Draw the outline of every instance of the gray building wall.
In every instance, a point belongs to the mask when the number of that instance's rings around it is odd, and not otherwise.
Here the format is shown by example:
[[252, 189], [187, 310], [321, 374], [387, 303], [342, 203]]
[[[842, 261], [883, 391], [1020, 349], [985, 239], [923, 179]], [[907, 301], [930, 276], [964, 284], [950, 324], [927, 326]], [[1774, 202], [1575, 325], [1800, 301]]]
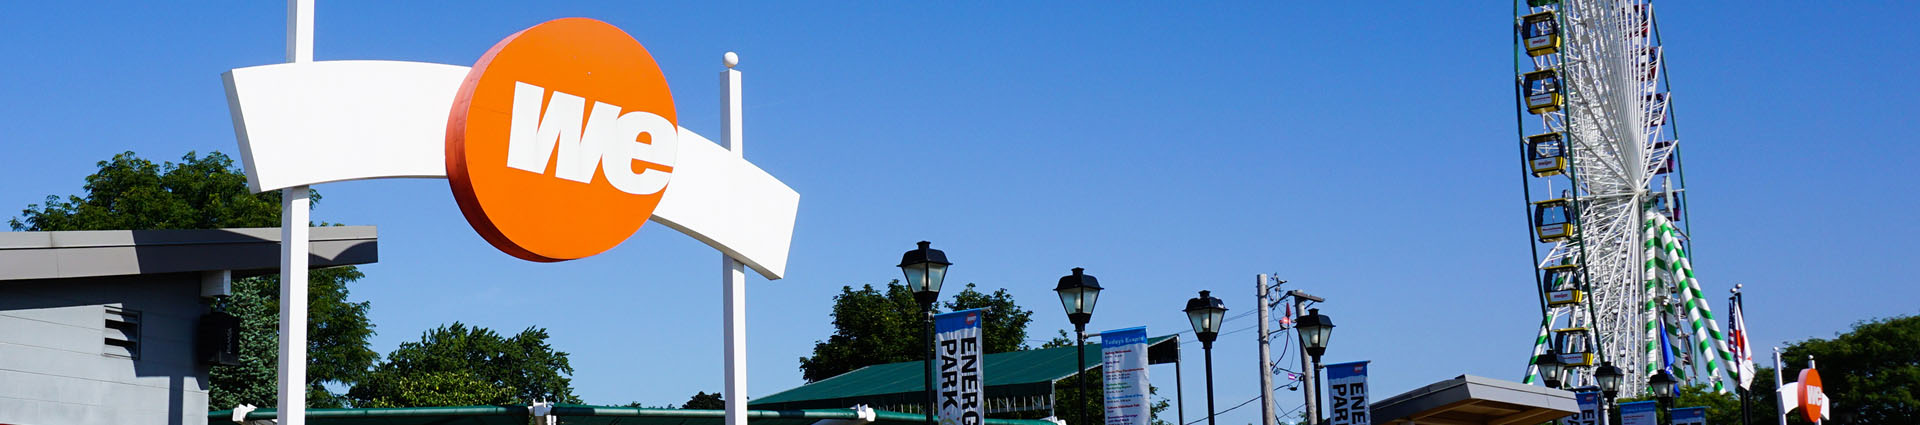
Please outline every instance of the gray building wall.
[[[201, 273], [191, 272], [57, 279], [0, 280], [0, 424], [206, 424], [208, 367], [195, 360], [195, 325], [207, 308], [201, 299]], [[124, 348], [107, 344], [106, 338], [123, 334], [106, 326], [110, 307], [138, 313], [137, 352], [131, 359]]]

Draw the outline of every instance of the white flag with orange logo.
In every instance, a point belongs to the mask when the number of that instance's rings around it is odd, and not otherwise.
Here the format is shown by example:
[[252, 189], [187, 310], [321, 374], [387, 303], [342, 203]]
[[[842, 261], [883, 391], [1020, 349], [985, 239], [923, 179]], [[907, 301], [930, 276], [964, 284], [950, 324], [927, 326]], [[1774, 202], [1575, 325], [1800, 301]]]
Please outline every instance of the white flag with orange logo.
[[1729, 345], [1731, 350], [1733, 366], [1738, 374], [1738, 387], [1750, 391], [1756, 369], [1755, 363], [1752, 357], [1750, 344], [1747, 339], [1746, 328], [1739, 302], [1736, 300], [1731, 302], [1731, 315], [1729, 319], [1730, 337]]

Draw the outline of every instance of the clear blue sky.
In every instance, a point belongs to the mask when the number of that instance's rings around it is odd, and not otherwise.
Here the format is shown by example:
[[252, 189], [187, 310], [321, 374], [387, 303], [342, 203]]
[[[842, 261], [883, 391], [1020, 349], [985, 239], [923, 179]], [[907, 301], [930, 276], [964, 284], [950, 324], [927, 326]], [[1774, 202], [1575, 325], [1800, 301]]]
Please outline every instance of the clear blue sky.
[[[1214, 289], [1236, 313], [1252, 311], [1253, 274], [1270, 271], [1330, 300], [1322, 307], [1339, 324], [1327, 361], [1372, 359], [1380, 396], [1465, 373], [1517, 380], [1538, 322], [1515, 157], [1509, 8], [1456, 2], [1175, 4], [956, 5], [912, 3], [816, 4], [705, 2], [696, 7], [634, 2], [319, 2], [316, 59], [385, 59], [469, 65], [499, 38], [548, 19], [583, 15], [618, 24], [648, 47], [667, 73], [686, 127], [712, 134], [718, 119], [716, 79], [723, 51], [740, 51], [745, 81], [747, 156], [803, 194], [788, 279], [750, 282], [750, 394], [766, 395], [801, 383], [796, 360], [829, 334], [830, 299], [842, 286], [889, 281], [899, 254], [924, 238], [953, 257], [952, 283], [1008, 289], [1036, 315], [1029, 336], [1037, 342], [1068, 326], [1050, 287], [1073, 266], [1085, 267], [1107, 287], [1092, 328], [1146, 326], [1157, 335], [1189, 328], [1179, 308], [1198, 289]], [[1761, 345], [1830, 335], [1861, 319], [1920, 313], [1920, 290], [1897, 241], [1916, 239], [1914, 173], [1897, 166], [1915, 155], [1919, 39], [1908, 28], [1917, 6], [1883, 1], [1828, 5], [1775, 1], [1731, 5], [1662, 1], [1659, 10], [1685, 145], [1698, 272], [1712, 295], [1745, 282], [1751, 327]], [[315, 220], [380, 226], [382, 258], [353, 289], [355, 299], [371, 301], [382, 354], [428, 328], [457, 320], [505, 331], [546, 326], [556, 347], [572, 354], [577, 392], [591, 403], [681, 403], [693, 392], [721, 390], [719, 257], [708, 247], [656, 224], [598, 258], [538, 265], [497, 253], [465, 225], [443, 180], [384, 180], [323, 185]], [[271, 1], [185, 6], [23, 3], [0, 15], [0, 144], [0, 205], [9, 215], [49, 194], [74, 194], [97, 162], [126, 149], [160, 161], [191, 151], [237, 152], [219, 74], [232, 68], [281, 62], [284, 48], [284, 5]], [[1253, 332], [1240, 332], [1217, 343], [1219, 407], [1246, 401], [1256, 390]], [[1198, 361], [1188, 363], [1189, 420], [1205, 409]], [[1223, 415], [1224, 424], [1258, 421], [1251, 406]], [[1155, 367], [1153, 378], [1171, 396], [1171, 368]], [[1282, 409], [1298, 406], [1298, 392], [1280, 392]]]

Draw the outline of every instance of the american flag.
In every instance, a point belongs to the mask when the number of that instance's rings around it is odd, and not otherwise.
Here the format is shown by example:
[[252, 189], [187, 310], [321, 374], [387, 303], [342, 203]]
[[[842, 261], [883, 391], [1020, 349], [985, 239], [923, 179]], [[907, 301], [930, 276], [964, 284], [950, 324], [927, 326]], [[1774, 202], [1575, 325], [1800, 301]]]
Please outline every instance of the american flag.
[[1733, 356], [1733, 365], [1738, 372], [1739, 387], [1750, 391], [1756, 369], [1752, 355], [1750, 345], [1747, 339], [1746, 328], [1737, 296], [1731, 300], [1729, 324], [1730, 334], [1729, 348]]

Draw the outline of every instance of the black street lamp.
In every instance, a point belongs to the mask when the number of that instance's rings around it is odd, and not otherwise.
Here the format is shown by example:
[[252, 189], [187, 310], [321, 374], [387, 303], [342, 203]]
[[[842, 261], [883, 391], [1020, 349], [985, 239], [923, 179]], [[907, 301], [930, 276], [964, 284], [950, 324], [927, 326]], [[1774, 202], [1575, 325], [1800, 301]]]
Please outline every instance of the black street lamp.
[[1602, 362], [1600, 366], [1595, 369], [1594, 376], [1604, 397], [1601, 414], [1602, 418], [1611, 418], [1610, 412], [1615, 409], [1615, 403], [1624, 374], [1620, 368], [1615, 366], [1610, 362]]
[[1090, 319], [1099, 295], [1102, 289], [1094, 276], [1084, 274], [1084, 268], [1077, 267], [1072, 269], [1072, 274], [1060, 278], [1055, 289], [1059, 296], [1070, 321], [1075, 326], [1077, 338], [1076, 353], [1077, 369], [1080, 397], [1076, 424], [1086, 424], [1088, 416], [1087, 407], [1089, 400], [1086, 377], [1082, 374], [1085, 370], [1084, 348], [1086, 336], [1085, 329]]
[[1226, 308], [1221, 300], [1210, 296], [1210, 291], [1202, 290], [1197, 298], [1190, 299], [1184, 310], [1190, 320], [1194, 333], [1203, 345], [1205, 360], [1208, 414], [1208, 425], [1214, 425], [1215, 417], [1213, 386], [1213, 377], [1211, 365], [1211, 344], [1217, 337]]
[[[1299, 318], [1296, 328], [1302, 341], [1302, 346], [1311, 357], [1314, 369], [1315, 407], [1317, 412], [1323, 404], [1321, 386], [1321, 357], [1325, 351], [1334, 325], [1330, 317], [1320, 314], [1317, 308], [1309, 309], [1309, 314]], [[1324, 424], [1324, 418], [1313, 418], [1315, 424]]]
[[930, 241], [919, 241], [917, 249], [904, 252], [900, 266], [905, 276], [909, 288], [920, 305], [924, 318], [923, 343], [928, 353], [923, 360], [923, 377], [927, 399], [926, 418], [930, 424], [936, 422], [937, 392], [932, 381], [932, 360], [935, 355], [932, 339], [932, 306], [937, 299], [949, 265], [951, 265], [943, 251], [930, 248]]
[[1535, 363], [1538, 368], [1544, 384], [1547, 388], [1560, 389], [1562, 385], [1564, 367], [1559, 358], [1559, 353], [1555, 350], [1550, 348], [1537, 358]]
[[1594, 375], [1604, 396], [1607, 398], [1607, 403], [1611, 404], [1618, 395], [1621, 382], [1624, 376], [1623, 371], [1609, 362], [1603, 362], [1596, 370]]
[[1674, 388], [1678, 381], [1667, 369], [1662, 369], [1649, 378], [1648, 385], [1650, 390], [1654, 392], [1660, 408], [1663, 414], [1667, 414], [1672, 402]]

